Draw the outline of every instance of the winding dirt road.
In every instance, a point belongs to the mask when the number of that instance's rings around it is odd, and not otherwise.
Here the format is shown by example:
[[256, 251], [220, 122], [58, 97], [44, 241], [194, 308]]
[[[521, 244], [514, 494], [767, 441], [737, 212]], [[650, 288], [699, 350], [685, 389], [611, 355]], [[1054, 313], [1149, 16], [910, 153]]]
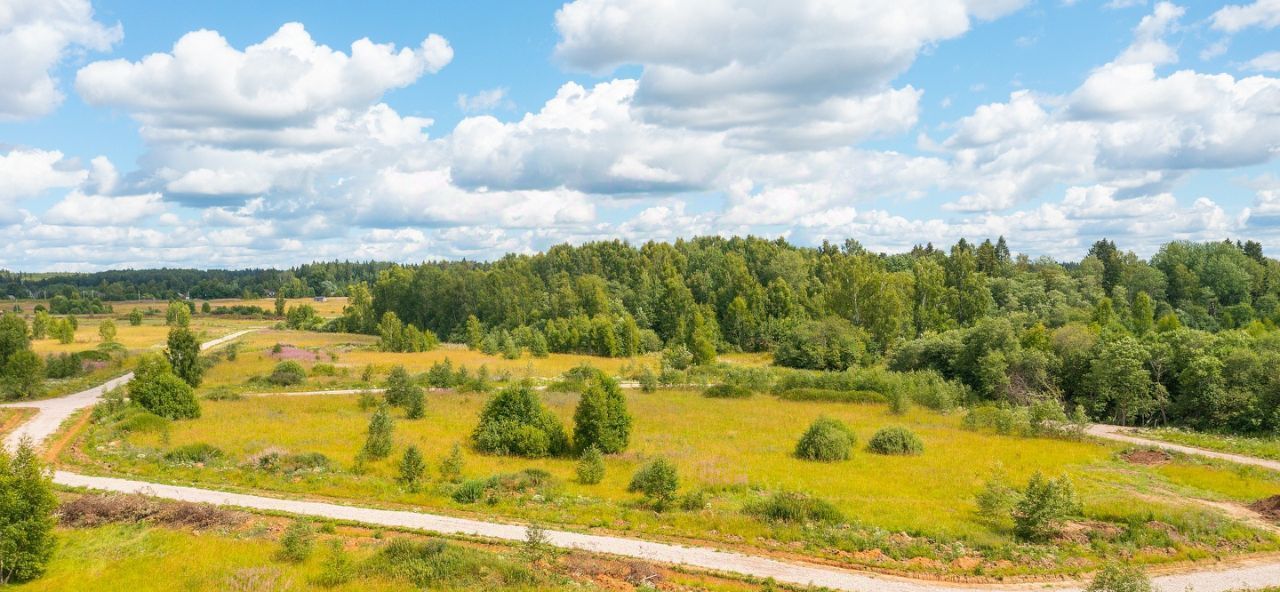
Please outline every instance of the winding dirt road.
[[[548, 541], [556, 546], [768, 579], [794, 584], [819, 586], [851, 592], [924, 592], [1031, 591], [1080, 592], [1084, 585], [1079, 582], [965, 585], [894, 577], [827, 566], [780, 560], [705, 547], [684, 546], [623, 537], [595, 535], [562, 531], [546, 531]], [[139, 493], [161, 498], [302, 515], [447, 534], [462, 534], [509, 541], [525, 540], [527, 530], [521, 525], [407, 511], [391, 510], [262, 496], [56, 471], [53, 481], [65, 486], [124, 493]], [[1191, 572], [1158, 576], [1152, 581], [1160, 592], [1225, 592], [1280, 584], [1280, 560], [1274, 558], [1254, 563], [1231, 563]], [[92, 405], [105, 391], [125, 383], [132, 375], [125, 375], [98, 387], [57, 399], [5, 405], [38, 408], [38, 415], [5, 439], [10, 448], [24, 435], [41, 444], [74, 412]], [[1089, 432], [1102, 438], [1184, 449], [1126, 435], [1099, 426]], [[1193, 449], [1182, 451], [1231, 460], [1260, 460]], [[204, 344], [202, 350], [218, 346], [250, 331], [241, 331]]]

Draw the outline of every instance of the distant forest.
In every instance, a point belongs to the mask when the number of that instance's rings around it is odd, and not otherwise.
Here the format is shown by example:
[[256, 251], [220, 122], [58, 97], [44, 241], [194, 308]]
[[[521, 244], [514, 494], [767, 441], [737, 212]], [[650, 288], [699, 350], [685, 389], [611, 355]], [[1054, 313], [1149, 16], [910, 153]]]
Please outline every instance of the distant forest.
[[1003, 238], [977, 244], [962, 240], [945, 250], [925, 245], [899, 254], [872, 253], [853, 240], [811, 248], [757, 238], [703, 238], [635, 246], [619, 241], [557, 246], [536, 255], [510, 255], [493, 262], [431, 262], [418, 265], [375, 263], [316, 263], [291, 269], [230, 271], [150, 270], [48, 275], [0, 274], [0, 292], [22, 298], [59, 295], [117, 300], [138, 298], [351, 295], [347, 313], [329, 328], [375, 334], [391, 312], [401, 324], [478, 347], [578, 352], [617, 356], [681, 347], [697, 361], [710, 361], [718, 351], [772, 351], [778, 364], [827, 371], [880, 364], [899, 371], [928, 370], [964, 384], [974, 399], [1025, 405], [1047, 397], [1084, 406], [1092, 416], [1126, 424], [1176, 423], [1241, 432], [1280, 432], [1280, 261], [1266, 257], [1259, 242], [1170, 242], [1147, 261], [1106, 240], [1097, 241], [1079, 263], [1011, 254]]

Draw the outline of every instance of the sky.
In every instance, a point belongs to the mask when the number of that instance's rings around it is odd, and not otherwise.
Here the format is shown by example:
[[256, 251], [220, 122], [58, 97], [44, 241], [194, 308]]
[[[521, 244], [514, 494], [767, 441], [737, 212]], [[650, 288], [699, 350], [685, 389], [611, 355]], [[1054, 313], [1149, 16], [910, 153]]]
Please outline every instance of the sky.
[[303, 2], [88, 0], [0, 0], [0, 268], [21, 271], [75, 271], [172, 266], [208, 268], [280, 267], [321, 260], [487, 259], [596, 240], [663, 241], [708, 234], [783, 237], [801, 246], [854, 238], [870, 249], [890, 252], [1004, 235], [1014, 251], [1075, 261], [1103, 236], [1146, 258], [1169, 240], [1252, 239], [1280, 252], [1280, 0], [1232, 3], [1123, 0], [717, 0], [427, 1], [354, 3], [331, 0]]

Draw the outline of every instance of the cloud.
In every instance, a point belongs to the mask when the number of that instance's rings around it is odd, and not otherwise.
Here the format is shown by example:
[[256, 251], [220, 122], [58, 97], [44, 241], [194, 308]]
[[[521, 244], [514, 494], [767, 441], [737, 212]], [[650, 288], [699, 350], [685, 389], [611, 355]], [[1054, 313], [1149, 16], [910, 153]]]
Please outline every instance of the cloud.
[[515, 107], [507, 95], [508, 89], [503, 87], [480, 91], [474, 95], [458, 94], [457, 101], [459, 109], [465, 113], [475, 113], [486, 112], [501, 108], [511, 109]]
[[1244, 66], [1245, 69], [1256, 71], [1273, 72], [1280, 72], [1280, 51], [1271, 51], [1259, 55], [1247, 62]]
[[88, 173], [75, 162], [65, 158], [62, 152], [33, 149], [12, 149], [5, 153], [0, 153], [0, 202], [38, 196], [51, 189], [72, 187], [78, 185], [88, 177]]
[[263, 42], [235, 50], [217, 31], [201, 30], [186, 34], [174, 44], [171, 53], [150, 54], [137, 62], [117, 60], [95, 62], [78, 71], [75, 88], [88, 103], [128, 110], [141, 124], [144, 137], [160, 134], [163, 138], [166, 130], [202, 130], [207, 138], [218, 139], [229, 130], [270, 127], [305, 127], [336, 111], [361, 109], [378, 100], [386, 91], [413, 83], [425, 73], [437, 72], [451, 61], [453, 52], [446, 39], [431, 34], [416, 48], [396, 48], [390, 44], [376, 44], [365, 38], [352, 43], [349, 54], [316, 44], [300, 23], [287, 23]]
[[1214, 29], [1230, 34], [1235, 33], [1247, 28], [1255, 27], [1270, 29], [1280, 26], [1280, 0], [1257, 0], [1251, 4], [1241, 5], [1227, 5], [1213, 13], [1210, 19]]
[[94, 20], [92, 8], [88, 0], [8, 0], [0, 8], [0, 63], [4, 64], [4, 74], [0, 78], [0, 121], [28, 119], [48, 114], [64, 100], [53, 71], [68, 54], [77, 49], [106, 51], [123, 37], [120, 24], [108, 27]]
[[1172, 181], [1192, 170], [1253, 166], [1274, 159], [1280, 136], [1280, 79], [1257, 76], [1238, 79], [1228, 74], [1206, 74], [1184, 69], [1161, 76], [1156, 66], [1177, 61], [1162, 36], [1176, 28], [1183, 9], [1162, 2], [1136, 27], [1134, 41], [1117, 59], [1093, 70], [1080, 86], [1063, 97], [1016, 91], [1007, 102], [981, 106], [971, 115], [960, 120], [941, 147], [952, 151], [956, 187], [971, 191], [944, 207], [958, 211], [1000, 210], [1032, 198], [1055, 184], [1105, 183], [1135, 194], [1165, 190]]
[[575, 0], [556, 11], [556, 28], [560, 35], [555, 56], [571, 68], [602, 74], [625, 65], [639, 65], [643, 69], [634, 103], [640, 120], [665, 126], [727, 132], [727, 143], [763, 150], [780, 144], [788, 148], [819, 148], [846, 145], [869, 137], [900, 132], [916, 123], [919, 91], [910, 87], [891, 89], [890, 82], [909, 67], [924, 47], [965, 34], [974, 18], [993, 19], [1021, 7], [1022, 1], [976, 2], [910, 0], [891, 4], [834, 0], [807, 0], [785, 4], [761, 0], [749, 2], [714, 0], [691, 5], [649, 0]]
[[112, 197], [100, 195], [87, 195], [77, 190], [72, 192], [49, 209], [42, 217], [46, 222], [70, 226], [108, 226], [132, 224], [148, 216], [160, 215], [165, 209], [160, 193], [153, 193], [141, 195]]

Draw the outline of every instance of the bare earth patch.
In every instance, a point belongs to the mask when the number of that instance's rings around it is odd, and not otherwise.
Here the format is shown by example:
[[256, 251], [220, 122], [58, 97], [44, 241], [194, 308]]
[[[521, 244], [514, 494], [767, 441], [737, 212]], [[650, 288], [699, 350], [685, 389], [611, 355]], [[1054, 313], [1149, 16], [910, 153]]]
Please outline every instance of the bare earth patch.
[[1270, 520], [1280, 521], [1280, 494], [1262, 499], [1250, 504], [1249, 508], [1253, 510], [1262, 516]]
[[1154, 449], [1135, 449], [1121, 454], [1121, 458], [1128, 463], [1147, 466], [1164, 464], [1172, 459], [1172, 455], [1166, 451]]

